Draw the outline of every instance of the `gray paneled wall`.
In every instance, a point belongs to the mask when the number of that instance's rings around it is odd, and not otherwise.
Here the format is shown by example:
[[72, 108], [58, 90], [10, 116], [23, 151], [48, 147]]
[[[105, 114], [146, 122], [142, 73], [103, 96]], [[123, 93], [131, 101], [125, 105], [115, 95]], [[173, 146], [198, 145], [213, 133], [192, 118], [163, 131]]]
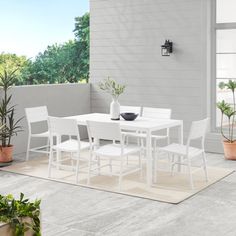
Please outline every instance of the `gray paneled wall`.
[[[13, 103], [17, 103], [17, 116], [20, 117], [25, 116], [24, 108], [29, 107], [41, 106], [46, 105], [48, 108], [49, 115], [54, 116], [66, 116], [90, 113], [90, 84], [62, 84], [60, 85], [48, 85], [26, 86], [12, 87], [11, 92], [13, 95]], [[15, 146], [15, 153], [25, 152], [27, 144], [27, 136], [28, 132], [25, 118], [21, 123], [25, 131], [21, 133], [16, 137], [14, 138], [13, 142]], [[82, 137], [86, 137], [86, 133], [84, 129], [82, 129]]]
[[[127, 86], [125, 94], [121, 96], [120, 103], [127, 105], [138, 105], [168, 108], [172, 108], [173, 112], [173, 118], [184, 120], [184, 129], [185, 135], [189, 130], [191, 121], [206, 117], [207, 113], [207, 104], [206, 100], [207, 86], [207, 4], [208, 0], [95, 0], [90, 0], [90, 9], [91, 19], [90, 27], [91, 31], [90, 56], [90, 81], [94, 84], [91, 88], [91, 105], [92, 111], [108, 111], [110, 100], [108, 96], [100, 92], [96, 83], [108, 76]], [[173, 43], [173, 54], [169, 57], [162, 57], [160, 47], [166, 39], [170, 39]]]

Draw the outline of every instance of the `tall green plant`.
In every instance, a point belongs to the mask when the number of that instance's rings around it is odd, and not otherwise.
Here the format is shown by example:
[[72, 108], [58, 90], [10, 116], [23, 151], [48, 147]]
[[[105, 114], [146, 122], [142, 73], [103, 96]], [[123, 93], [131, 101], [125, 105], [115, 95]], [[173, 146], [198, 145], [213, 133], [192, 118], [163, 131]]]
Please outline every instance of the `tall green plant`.
[[[233, 101], [233, 106], [232, 106], [228, 103], [226, 103], [223, 99], [222, 101], [217, 103], [217, 107], [221, 112], [221, 133], [225, 140], [231, 143], [233, 143], [236, 139], [234, 139], [234, 126], [235, 122], [236, 106], [235, 94], [236, 86], [236, 81], [229, 80], [228, 83], [222, 82], [219, 84], [219, 88], [222, 89], [228, 89], [232, 91]], [[223, 120], [224, 116], [226, 116], [228, 121], [228, 134], [225, 134], [223, 127]]]
[[2, 89], [3, 95], [2, 93], [2, 98], [0, 101], [0, 118], [1, 124], [3, 127], [0, 131], [0, 136], [1, 144], [3, 147], [10, 146], [11, 144], [11, 138], [19, 132], [22, 131], [22, 127], [18, 125], [22, 119], [22, 118], [15, 120], [15, 105], [11, 105], [12, 95], [7, 94], [12, 85], [13, 86], [16, 80], [16, 73], [17, 69], [16, 69], [12, 71], [10, 71], [4, 70], [3, 73], [0, 73], [0, 88]]

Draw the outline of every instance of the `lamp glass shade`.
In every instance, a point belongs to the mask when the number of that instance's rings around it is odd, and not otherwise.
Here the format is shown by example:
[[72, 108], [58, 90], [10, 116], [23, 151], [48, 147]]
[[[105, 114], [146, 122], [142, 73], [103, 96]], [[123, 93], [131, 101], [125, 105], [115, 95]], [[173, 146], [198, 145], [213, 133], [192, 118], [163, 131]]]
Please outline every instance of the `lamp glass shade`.
[[162, 47], [161, 51], [162, 49], [162, 56], [170, 56], [170, 54], [168, 48], [164, 47]]
[[166, 40], [164, 44], [164, 45], [161, 46], [161, 50], [162, 56], [170, 56], [170, 53], [172, 53], [172, 42], [171, 42], [168, 40]]

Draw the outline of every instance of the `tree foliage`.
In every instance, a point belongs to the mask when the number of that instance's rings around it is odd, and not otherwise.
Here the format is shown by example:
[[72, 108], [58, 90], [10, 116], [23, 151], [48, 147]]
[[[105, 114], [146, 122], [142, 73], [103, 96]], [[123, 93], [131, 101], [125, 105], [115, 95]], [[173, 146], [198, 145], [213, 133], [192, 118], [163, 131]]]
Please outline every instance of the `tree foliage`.
[[30, 64], [30, 60], [27, 59], [26, 56], [19, 56], [15, 54], [6, 53], [2, 52], [0, 55], [0, 74], [3, 74], [5, 70], [10, 71], [16, 71], [15, 74], [17, 78], [17, 80], [20, 76], [22, 72], [22, 70]]
[[74, 32], [77, 39], [76, 43], [77, 47], [78, 57], [78, 62], [80, 70], [79, 71], [80, 77], [86, 80], [86, 82], [88, 82], [89, 76], [89, 42], [90, 40], [89, 35], [90, 30], [89, 32], [89, 19], [90, 21], [89, 13], [87, 13], [82, 16], [83, 17], [76, 17], [75, 20], [76, 21], [75, 26]]
[[14, 54], [0, 54], [0, 72], [6, 69], [14, 70], [14, 69], [18, 68], [17, 76], [16, 85], [44, 84], [65, 83], [75, 83], [80, 81], [84, 81], [88, 82], [89, 76], [89, 13], [87, 13], [82, 16], [75, 18], [75, 30], [74, 28], [75, 39], [71, 40], [62, 44], [55, 44], [48, 46], [44, 52], [40, 53], [36, 56], [35, 60], [29, 60], [24, 56], [18, 56]]
[[22, 79], [19, 83], [26, 84], [44, 84], [65, 83], [67, 82], [72, 83], [77, 82], [81, 80], [79, 72], [78, 60], [76, 50], [76, 43], [73, 39], [61, 45], [55, 44], [47, 48], [43, 53], [39, 53], [34, 62], [33, 62], [27, 67], [22, 71]]

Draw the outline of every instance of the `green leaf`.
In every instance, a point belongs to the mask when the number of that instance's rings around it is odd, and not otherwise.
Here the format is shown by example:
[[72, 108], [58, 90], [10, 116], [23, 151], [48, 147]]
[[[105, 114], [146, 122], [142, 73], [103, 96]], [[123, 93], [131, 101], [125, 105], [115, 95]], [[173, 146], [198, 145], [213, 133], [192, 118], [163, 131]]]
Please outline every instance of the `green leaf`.
[[125, 85], [121, 85], [117, 83], [117, 82], [113, 80], [108, 77], [108, 78], [100, 82], [99, 83], [98, 85], [100, 89], [108, 93], [113, 97], [117, 98], [123, 93], [125, 89]]
[[[0, 221], [4, 222], [9, 223], [15, 233], [14, 235], [24, 235], [24, 233], [28, 231], [27, 230], [31, 229], [34, 231], [35, 235], [39, 235], [41, 234], [40, 229], [40, 200], [35, 200], [35, 202], [30, 202], [29, 199], [25, 199], [23, 193], [20, 194], [20, 200], [14, 199], [12, 195], [8, 195], [6, 196], [0, 195]], [[31, 223], [24, 222], [23, 219], [25, 218], [28, 217], [32, 219]]]
[[225, 111], [230, 109], [230, 107], [231, 109], [230, 104], [226, 103], [223, 99], [221, 102], [219, 102], [216, 104], [218, 109], [220, 109], [220, 110], [223, 114]]

